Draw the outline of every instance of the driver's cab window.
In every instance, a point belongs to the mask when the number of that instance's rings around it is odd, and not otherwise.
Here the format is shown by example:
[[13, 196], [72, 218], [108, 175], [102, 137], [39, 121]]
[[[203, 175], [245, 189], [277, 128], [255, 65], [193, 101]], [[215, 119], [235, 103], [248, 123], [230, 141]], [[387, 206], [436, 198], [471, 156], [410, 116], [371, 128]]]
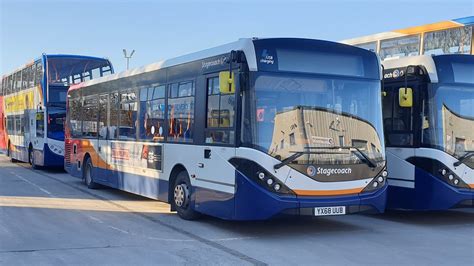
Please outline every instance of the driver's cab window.
[[36, 114], [36, 137], [43, 138], [44, 136], [44, 112], [42, 111], [38, 111]]
[[235, 140], [235, 131], [234, 127], [235, 121], [235, 93], [226, 93], [224, 94], [220, 92], [219, 81], [219, 77], [212, 77], [207, 79], [207, 108], [206, 131], [206, 143], [211, 144], [233, 144]]
[[399, 92], [400, 86], [394, 86], [388, 87], [386, 86], [383, 91], [382, 95], [383, 99], [382, 103], [383, 113], [383, 122], [386, 142], [388, 146], [413, 146], [414, 142], [413, 125], [413, 107], [402, 107], [399, 103]]

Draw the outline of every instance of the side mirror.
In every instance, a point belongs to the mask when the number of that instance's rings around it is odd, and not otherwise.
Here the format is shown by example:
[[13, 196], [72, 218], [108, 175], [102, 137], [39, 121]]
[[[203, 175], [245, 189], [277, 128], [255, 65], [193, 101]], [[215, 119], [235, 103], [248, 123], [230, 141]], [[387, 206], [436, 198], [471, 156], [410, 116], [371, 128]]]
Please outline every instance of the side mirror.
[[220, 93], [223, 94], [230, 94], [235, 93], [235, 74], [232, 74], [232, 77], [230, 71], [223, 71], [219, 73], [219, 81]]
[[44, 113], [42, 112], [37, 112], [36, 115], [36, 120], [43, 120], [44, 118]]
[[406, 107], [408, 108], [413, 107], [413, 92], [412, 88], [399, 88], [399, 106], [402, 107]]

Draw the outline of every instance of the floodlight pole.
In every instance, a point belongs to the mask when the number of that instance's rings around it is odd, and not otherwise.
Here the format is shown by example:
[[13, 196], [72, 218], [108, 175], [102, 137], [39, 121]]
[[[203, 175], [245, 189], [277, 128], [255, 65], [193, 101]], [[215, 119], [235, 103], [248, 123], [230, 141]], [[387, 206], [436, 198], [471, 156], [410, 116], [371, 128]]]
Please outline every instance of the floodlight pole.
[[127, 52], [126, 49], [123, 49], [124, 56], [126, 60], [126, 68], [128, 71], [129, 67], [129, 62], [133, 55], [135, 51], [136, 50], [132, 50], [132, 53], [131, 51], [130, 55], [127, 56]]

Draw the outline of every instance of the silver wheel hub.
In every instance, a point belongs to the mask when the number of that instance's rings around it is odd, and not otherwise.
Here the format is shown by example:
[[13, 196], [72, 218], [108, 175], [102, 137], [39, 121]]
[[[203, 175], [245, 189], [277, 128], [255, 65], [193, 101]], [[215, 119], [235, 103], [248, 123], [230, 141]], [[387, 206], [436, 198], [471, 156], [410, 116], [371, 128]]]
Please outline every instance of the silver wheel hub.
[[180, 184], [176, 186], [174, 190], [174, 199], [176, 206], [180, 207], [184, 207], [187, 204], [189, 192], [188, 194], [188, 188], [186, 184]]

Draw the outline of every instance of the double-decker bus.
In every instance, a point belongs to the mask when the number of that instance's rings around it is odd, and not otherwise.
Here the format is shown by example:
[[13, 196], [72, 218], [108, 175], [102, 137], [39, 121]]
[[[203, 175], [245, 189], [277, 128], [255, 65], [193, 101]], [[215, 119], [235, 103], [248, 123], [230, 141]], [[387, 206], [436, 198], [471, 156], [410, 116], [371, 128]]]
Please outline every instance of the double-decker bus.
[[474, 20], [474, 16], [444, 21], [385, 32], [375, 34], [341, 41], [343, 43], [352, 45], [378, 53], [382, 60], [393, 58], [399, 58], [408, 56], [425, 55], [458, 54], [469, 54], [474, 55], [473, 34]]
[[423, 55], [383, 61], [384, 69], [383, 106], [384, 127], [387, 151], [388, 173], [388, 208], [395, 208], [425, 210], [440, 210], [454, 207], [473, 206], [474, 192], [474, 55]]
[[108, 59], [94, 57], [74, 55], [51, 55], [43, 54], [40, 58], [29, 63], [7, 75], [2, 76], [2, 84], [0, 92], [0, 115], [1, 119], [0, 126], [0, 149], [4, 149], [12, 161], [20, 161], [29, 162], [35, 168], [39, 166], [63, 166], [64, 160], [64, 122], [66, 114], [66, 99], [67, 91], [70, 85], [113, 73], [112, 66]]
[[384, 212], [386, 196], [386, 181], [384, 142], [381, 111], [381, 66], [376, 54], [359, 48], [321, 40], [282, 38], [270, 39], [244, 39], [225, 45], [75, 85], [68, 92], [65, 151], [65, 168], [72, 175], [83, 179], [89, 189], [104, 185], [167, 202], [183, 219], [193, 219], [203, 214], [230, 220], [249, 220], [266, 219], [282, 214], [323, 216], [367, 211]]

